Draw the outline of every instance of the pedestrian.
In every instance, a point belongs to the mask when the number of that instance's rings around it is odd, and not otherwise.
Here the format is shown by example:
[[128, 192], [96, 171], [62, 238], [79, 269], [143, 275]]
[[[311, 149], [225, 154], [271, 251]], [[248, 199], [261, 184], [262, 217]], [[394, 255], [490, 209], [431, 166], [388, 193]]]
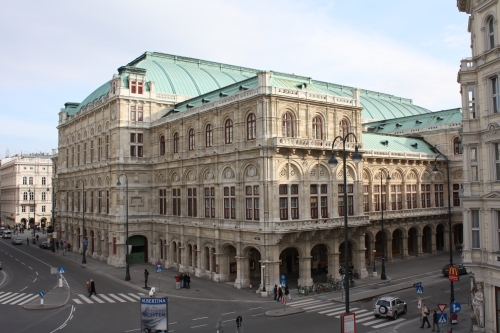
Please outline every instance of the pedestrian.
[[59, 242], [56, 241], [55, 243], [57, 251], [59, 248]]
[[278, 295], [277, 293], [278, 289], [277, 290], [277, 285], [275, 285], [273, 289], [274, 299], [275, 300], [276, 300]]
[[27, 244], [29, 247], [29, 237], [27, 237]]
[[71, 245], [68, 241], [67, 246], [68, 252], [71, 252]]
[[182, 272], [180, 275], [180, 288], [184, 288], [184, 275]]
[[289, 291], [289, 289], [288, 285], [285, 285], [285, 299], [288, 294], [289, 300], [292, 300], [291, 295]]
[[95, 284], [93, 280], [93, 279], [90, 280], [91, 290], [91, 294], [97, 295], [96, 293]]
[[147, 284], [149, 273], [147, 269], [146, 268], [144, 272], [145, 288], [147, 288]]
[[433, 315], [432, 313], [433, 319], [432, 331], [435, 331], [435, 328], [437, 328], [436, 332], [440, 332], [438, 321], [438, 315], [436, 311], [437, 310], [433, 310]]
[[175, 274], [176, 288], [178, 291], [180, 288], [180, 276], [178, 273], [176, 276]]
[[88, 297], [91, 297], [92, 294], [91, 285], [88, 281], [87, 284]]
[[278, 302], [282, 299], [283, 295], [283, 291], [281, 287], [281, 285], [278, 289], [278, 296], [277, 300]]
[[421, 314], [422, 316], [422, 323], [420, 327], [420, 328], [424, 328], [425, 323], [427, 323], [427, 328], [430, 328], [431, 326], [428, 319], [428, 315], [430, 314], [429, 309], [424, 305], [426, 304], [422, 304]]
[[37, 233], [36, 238], [36, 242], [38, 242], [39, 236]]
[[186, 284], [186, 288], [189, 289], [190, 289], [190, 275], [188, 274], [186, 274], [185, 278]]

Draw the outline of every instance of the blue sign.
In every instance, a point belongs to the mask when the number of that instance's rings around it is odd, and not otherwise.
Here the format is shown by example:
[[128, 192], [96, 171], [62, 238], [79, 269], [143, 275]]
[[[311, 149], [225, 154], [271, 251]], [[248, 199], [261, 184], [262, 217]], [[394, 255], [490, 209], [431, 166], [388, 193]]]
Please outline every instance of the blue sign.
[[285, 274], [281, 274], [280, 284], [283, 286], [287, 285], [286, 284], [286, 281]]
[[42, 297], [44, 297], [45, 293], [46, 292], [42, 291], [40, 293], [39, 291], [39, 296]]
[[58, 270], [59, 275], [60, 274], [64, 274], [66, 271], [64, 267], [59, 267]]
[[162, 271], [162, 266], [161, 265], [157, 265], [156, 267], [156, 271], [157, 273], [161, 273]]
[[453, 313], [459, 313], [461, 310], [461, 306], [458, 302], [454, 302], [454, 304], [453, 302], [450, 308], [450, 311]]
[[83, 241], [83, 246], [88, 246], [88, 238], [84, 238]]
[[448, 314], [446, 313], [441, 313], [437, 314], [437, 320], [438, 324], [444, 324], [448, 323]]
[[418, 294], [422, 294], [424, 293], [424, 289], [423, 286], [416, 286], [416, 293]]

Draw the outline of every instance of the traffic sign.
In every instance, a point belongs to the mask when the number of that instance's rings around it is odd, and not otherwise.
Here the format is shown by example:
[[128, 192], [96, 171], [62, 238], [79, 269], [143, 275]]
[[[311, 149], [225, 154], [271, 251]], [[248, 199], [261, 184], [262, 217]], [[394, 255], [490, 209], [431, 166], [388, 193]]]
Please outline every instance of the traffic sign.
[[450, 316], [451, 322], [452, 324], [456, 324], [458, 321], [458, 317], [457, 313], [451, 313]]
[[458, 266], [449, 266], [448, 272], [449, 277], [449, 281], [455, 282], [459, 282], [459, 271]]
[[355, 313], [351, 312], [350, 314], [342, 314], [341, 317], [341, 333], [356, 333], [356, 322]]
[[40, 293], [39, 291], [39, 296], [42, 297], [44, 297], [45, 293], [46, 292], [42, 291]]
[[66, 271], [64, 267], [59, 267], [58, 270], [59, 275], [60, 274], [64, 274]]
[[437, 304], [438, 308], [442, 314], [444, 312], [447, 306], [447, 304]]
[[416, 293], [419, 294], [423, 294], [424, 292], [423, 286], [417, 286], [416, 289]]
[[162, 266], [161, 265], [157, 265], [156, 267], [156, 271], [157, 273], [161, 273], [162, 271]]
[[446, 313], [439, 313], [441, 314], [437, 314], [438, 325], [439, 324], [444, 324], [448, 323], [448, 314]]
[[420, 282], [416, 282], [418, 283], [414, 283], [413, 286], [413, 287], [422, 286], [422, 283]]
[[86, 246], [88, 246], [88, 238], [84, 238], [83, 240], [83, 244], [84, 248]]
[[453, 302], [450, 309], [452, 313], [459, 313], [461, 310], [461, 306], [458, 302], [454, 302], [454, 304]]

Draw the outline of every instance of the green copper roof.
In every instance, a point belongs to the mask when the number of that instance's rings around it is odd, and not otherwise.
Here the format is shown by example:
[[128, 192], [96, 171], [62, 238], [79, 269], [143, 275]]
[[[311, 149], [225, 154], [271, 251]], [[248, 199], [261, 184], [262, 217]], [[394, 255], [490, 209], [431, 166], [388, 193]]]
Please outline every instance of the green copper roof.
[[365, 123], [368, 127], [368, 131], [372, 133], [391, 133], [424, 127], [437, 126], [445, 124], [458, 123], [462, 123], [462, 111], [460, 107], [455, 109], [446, 110], [415, 116], [411, 116], [388, 120]]
[[432, 146], [424, 140], [419, 138], [397, 136], [393, 135], [372, 133], [363, 132], [362, 134], [363, 150], [379, 150], [388, 151], [413, 152], [431, 154], [435, 154], [435, 151], [432, 150]]

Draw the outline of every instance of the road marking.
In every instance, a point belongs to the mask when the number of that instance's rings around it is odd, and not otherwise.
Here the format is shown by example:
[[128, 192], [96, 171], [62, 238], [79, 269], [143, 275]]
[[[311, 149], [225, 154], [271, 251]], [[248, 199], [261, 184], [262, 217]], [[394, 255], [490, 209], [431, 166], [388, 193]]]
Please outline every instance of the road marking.
[[126, 301], [113, 294], [109, 294], [109, 296], [110, 296], [117, 300], [121, 302], [126, 302]]
[[132, 293], [128, 293], [130, 296], [135, 298], [139, 300], [140, 300], [140, 297]]
[[370, 317], [368, 316], [359, 320], [358, 319], [357, 317], [356, 319], [356, 323], [360, 323], [364, 322], [368, 320], [373, 320], [374, 317]]
[[36, 275], [38, 275], [38, 272], [36, 270]]
[[224, 313], [221, 315], [226, 315], [236, 313], [236, 311], [232, 311], [234, 312]]
[[34, 296], [29, 298], [18, 304], [19, 305], [23, 305], [33, 300], [34, 299], [39, 297], [38, 295], [34, 295]]
[[226, 322], [233, 321], [235, 319], [231, 319], [227, 320], [221, 322]]
[[28, 266], [29, 269], [34, 269], [32, 267]]
[[10, 302], [15, 300], [16, 299], [25, 295], [27, 294], [23, 293], [21, 294], [12, 295], [12, 297], [9, 297], [5, 299], [3, 299], [1, 304], [6, 304]]
[[370, 326], [371, 324], [382, 323], [380, 322], [388, 320], [384, 318], [383, 318], [382, 319], [378, 319], [368, 322], [367, 322], [362, 325], [366, 326]]
[[406, 320], [403, 318], [397, 318], [399, 319], [388, 321], [387, 323], [379, 324], [371, 327], [375, 328], [378, 328], [391, 325], [395, 323], [396, 323]]
[[126, 295], [122, 293], [119, 293], [117, 294], [124, 298], [132, 302], [136, 302], [138, 301], [134, 299], [129, 297]]
[[27, 285], [26, 287], [20, 290], [19, 292], [20, 292], [26, 289], [27, 288], [29, 287]]
[[334, 307], [326, 310], [324, 310], [317, 312], [320, 314], [324, 314], [332, 312], [338, 311], [343, 308], [345, 307], [343, 306], [338, 306], [338, 305]]
[[24, 265], [26, 264], [24, 262], [20, 262]]
[[[445, 293], [449, 293], [451, 291], [449, 290], [447, 291], [445, 291]], [[461, 288], [456, 288], [454, 289], [455, 291], [460, 289]]]
[[78, 304], [83, 304], [83, 302], [81, 302], [81, 301], [77, 299], [73, 299], [74, 302]]
[[0, 297], [0, 301], [2, 301], [2, 299], [8, 297], [9, 294], [12, 294], [12, 292], [9, 292], [4, 294]]
[[62, 325], [51, 332], [49, 333], [52, 333], [58, 330], [64, 328], [62, 327], [66, 326], [66, 324], [68, 321], [72, 319], [74, 310], [75, 310], [73, 304], [72, 307], [72, 311], [71, 309], [69, 317], [66, 320]]
[[169, 325], [172, 325], [178, 323], [176, 322], [172, 322], [174, 323], [169, 323]]
[[[342, 310], [340, 311], [339, 311], [331, 313], [325, 314], [328, 316], [332, 316], [337, 315], [343, 312], [344, 311], [346, 310]], [[358, 308], [351, 308], [351, 310], [358, 310]]]
[[253, 316], [257, 316], [264, 315], [264, 313], [260, 313], [260, 314], [251, 315]]
[[78, 296], [86, 302], [90, 304], [91, 304], [95, 303], [89, 299], [89, 298], [82, 294], [78, 294]]
[[311, 300], [301, 301], [296, 301], [289, 304], [292, 305], [300, 305], [298, 306], [302, 305], [315, 303], [322, 302], [319, 300], [309, 299]]
[[10, 305], [14, 305], [19, 302], [31, 296], [31, 294], [27, 294], [27, 295], [15, 301], [10, 303]]
[[100, 294], [100, 297], [111, 303], [116, 303], [115, 301], [102, 294]]
[[33, 284], [37, 279], [36, 277], [33, 281]]
[[124, 332], [131, 332], [141, 330], [139, 329], [135, 329], [126, 331]]
[[204, 325], [200, 325], [191, 327], [191, 328], [195, 328], [207, 326], [207, 324], [202, 324]]
[[303, 307], [304, 310], [308, 310], [317, 308], [328, 307], [332, 306], [334, 304], [323, 303], [323, 304], [311, 306], [305, 307]]
[[249, 309], [249, 311], [257, 309], [260, 309], [262, 307], [255, 307], [257, 308], [253, 308]]
[[198, 318], [192, 319], [193, 321], [197, 320], [206, 319], [209, 317], [202, 317]]
[[[361, 310], [357, 312], [356, 313], [356, 322], [360, 322], [358, 320], [358, 318], [360, 318], [368, 316], [373, 315], [373, 312], [370, 311], [370, 312], [363, 313], [359, 315], [357, 315], [361, 312], [366, 311], [368, 310]], [[340, 315], [337, 315], [336, 318], [340, 318]]]
[[92, 296], [92, 299], [97, 301], [99, 303], [106, 303], [100, 299], [96, 296], [94, 296], [96, 295]]

